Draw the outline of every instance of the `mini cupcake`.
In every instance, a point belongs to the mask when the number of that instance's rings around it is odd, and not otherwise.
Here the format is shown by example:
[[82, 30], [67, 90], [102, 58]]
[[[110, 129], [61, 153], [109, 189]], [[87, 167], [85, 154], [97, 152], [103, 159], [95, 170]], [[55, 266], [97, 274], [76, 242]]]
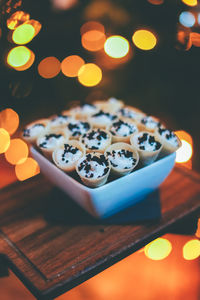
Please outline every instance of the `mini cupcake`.
[[60, 127], [61, 128], [62, 126], [62, 128], [66, 127], [66, 125], [70, 122], [74, 120], [72, 116], [68, 114], [62, 114], [54, 116], [49, 120], [48, 127], [50, 129], [52, 129]]
[[160, 127], [156, 132], [157, 139], [163, 144], [162, 150], [161, 152], [163, 156], [174, 152], [181, 146], [181, 142], [179, 138], [175, 135], [175, 133], [170, 130], [163, 128]]
[[48, 119], [41, 119], [34, 122], [33, 122], [26, 126], [22, 133], [22, 137], [25, 141], [30, 143], [35, 144], [38, 137], [45, 132], [49, 121]]
[[133, 170], [137, 165], [139, 161], [139, 155], [138, 153], [133, 147], [126, 143], [114, 143], [106, 149], [105, 155], [109, 160], [111, 164], [111, 170], [115, 175], [119, 176], [123, 176], [128, 174], [133, 171]]
[[61, 129], [57, 129], [55, 130], [50, 130], [45, 133], [38, 138], [36, 142], [37, 146], [43, 153], [48, 159], [52, 160], [52, 155], [53, 151], [57, 148], [62, 144], [63, 144], [68, 141], [68, 137]]
[[94, 105], [89, 103], [85, 103], [85, 104], [76, 107], [71, 110], [72, 114], [76, 119], [81, 120], [87, 120], [87, 118], [94, 114], [98, 112], [100, 110]]
[[144, 165], [148, 165], [154, 162], [159, 154], [162, 148], [162, 145], [158, 140], [154, 134], [147, 132], [138, 132], [140, 133], [133, 134], [130, 139], [131, 145], [138, 151], [140, 159], [140, 162]]
[[125, 105], [124, 104], [123, 101], [120, 100], [114, 97], [111, 97], [107, 100], [100, 100], [94, 101], [95, 106], [98, 107], [99, 110], [103, 110], [105, 112], [109, 112], [111, 113], [116, 112], [121, 108]]
[[160, 122], [157, 118], [151, 116], [147, 116], [143, 118], [140, 121], [140, 123], [138, 123], [138, 127], [140, 131], [146, 131], [154, 133], [160, 126], [162, 126]]
[[108, 129], [112, 135], [112, 142], [119, 142], [130, 143], [130, 138], [131, 134], [138, 132], [138, 128], [137, 128], [136, 124], [127, 119], [126, 120], [121, 120], [117, 119], [119, 120], [114, 121]]
[[69, 134], [70, 138], [73, 139], [77, 139], [77, 141], [80, 137], [81, 136], [87, 132], [91, 129], [91, 125], [87, 122], [82, 121], [78, 120], [74, 120], [68, 124], [66, 128], [66, 133]]
[[143, 118], [145, 117], [145, 113], [144, 113], [140, 110], [136, 108], [130, 106], [127, 106], [123, 107], [117, 111], [117, 113], [120, 118], [124, 118], [131, 119], [133, 121], [139, 121]]
[[105, 149], [109, 146], [110, 146], [112, 137], [110, 133], [108, 131], [104, 130], [96, 129], [92, 129], [94, 130], [89, 131], [83, 135], [80, 139], [80, 140], [84, 145], [86, 149], [87, 152], [94, 152], [92, 151], [100, 152], [104, 153]]
[[61, 169], [66, 172], [71, 172], [75, 170], [76, 164], [79, 159], [84, 155], [85, 155], [85, 149], [84, 145], [79, 142], [75, 140], [71, 140], [66, 143], [60, 146], [56, 149], [53, 151], [52, 155], [53, 161], [57, 167]]
[[78, 162], [76, 166], [76, 170], [81, 179], [84, 184], [90, 187], [98, 187], [106, 183], [107, 180], [111, 169], [109, 161], [103, 154], [94, 152], [93, 153], [89, 153], [82, 157]]
[[115, 115], [113, 115], [107, 112], [100, 110], [100, 111], [93, 115], [89, 118], [89, 122], [91, 123], [94, 128], [100, 128], [105, 129], [109, 126], [110, 126], [112, 122], [116, 119], [117, 119], [117, 116]]

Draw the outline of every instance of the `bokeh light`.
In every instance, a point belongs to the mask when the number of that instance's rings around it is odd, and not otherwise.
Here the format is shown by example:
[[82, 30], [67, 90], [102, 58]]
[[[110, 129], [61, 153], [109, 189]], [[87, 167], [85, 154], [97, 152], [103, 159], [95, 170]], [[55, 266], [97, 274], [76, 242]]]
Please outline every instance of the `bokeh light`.
[[35, 55], [30, 49], [30, 58], [27, 62], [27, 63], [21, 66], [13, 68], [16, 70], [19, 71], [24, 71], [30, 68], [33, 64], [35, 60]]
[[32, 158], [27, 158], [24, 162], [16, 165], [15, 168], [15, 173], [18, 179], [18, 180], [23, 181], [36, 175], [40, 173], [40, 169], [38, 163]]
[[179, 163], [184, 163], [190, 160], [192, 156], [193, 150], [191, 144], [186, 141], [182, 139], [181, 142], [182, 142], [182, 146], [176, 151], [176, 162]]
[[29, 25], [30, 25], [34, 28], [35, 32], [34, 36], [36, 36], [38, 34], [42, 27], [41, 23], [39, 21], [32, 19], [30, 20], [29, 20], [25, 23]]
[[19, 125], [19, 117], [17, 113], [12, 109], [10, 108], [4, 109], [6, 110], [1, 111], [0, 116], [0, 128], [3, 128], [11, 135], [16, 131]]
[[61, 62], [61, 70], [64, 75], [68, 77], [77, 77], [79, 69], [83, 66], [85, 62], [84, 61], [80, 56], [76, 55], [72, 55], [67, 57]]
[[188, 260], [192, 260], [198, 258], [200, 255], [200, 241], [196, 239], [194, 239], [189, 241], [184, 245], [183, 250], [183, 255], [184, 259]]
[[164, 0], [147, 0], [148, 2], [154, 5], [160, 5], [164, 3]]
[[29, 151], [27, 144], [22, 140], [18, 138], [14, 139], [11, 139], [9, 148], [8, 149], [5, 153], [5, 157], [7, 161], [11, 164], [15, 165], [23, 162], [27, 159]]
[[5, 152], [6, 152], [10, 145], [10, 137], [9, 133], [3, 128], [0, 128], [0, 154], [4, 153]]
[[191, 41], [193, 46], [194, 45], [196, 47], [200, 47], [200, 33], [195, 32], [191, 32], [190, 35]]
[[183, 12], [179, 15], [179, 22], [185, 27], [192, 27], [195, 23], [195, 16], [190, 12], [185, 11]]
[[90, 31], [95, 30], [100, 32], [105, 33], [105, 29], [103, 25], [101, 23], [94, 21], [90, 21], [88, 22], [87, 22], [82, 25], [80, 30], [81, 34], [82, 35], [87, 32]]
[[29, 24], [23, 24], [19, 26], [14, 30], [14, 31], [12, 35], [13, 42], [20, 45], [28, 43], [32, 40], [35, 34], [35, 30], [33, 26]]
[[137, 30], [134, 34], [133, 33], [132, 40], [136, 47], [142, 50], [149, 50], [153, 49], [156, 45], [157, 41], [156, 37], [151, 31], [142, 29], [141, 30]]
[[100, 68], [95, 64], [91, 63], [90, 63], [83, 65], [80, 69], [78, 73], [78, 79], [81, 84], [88, 87], [96, 86], [101, 81], [102, 77], [102, 72]]
[[17, 27], [30, 19], [30, 15], [29, 14], [22, 11], [18, 11], [14, 13], [7, 19], [7, 27], [11, 30], [13, 30], [17, 28]]
[[198, 1], [196, 0], [182, 0], [183, 3], [189, 6], [196, 6], [198, 3]]
[[41, 77], [48, 79], [52, 78], [58, 75], [60, 71], [61, 65], [59, 60], [55, 57], [51, 56], [52, 57], [47, 57], [45, 58], [39, 63], [38, 68], [38, 73], [39, 73]]
[[163, 238], [159, 238], [146, 245], [144, 249], [145, 255], [149, 258], [153, 260], [161, 260], [167, 257], [170, 253], [172, 249], [172, 246], [169, 240]]
[[104, 49], [107, 55], [113, 58], [121, 58], [127, 55], [129, 51], [129, 44], [128, 40], [121, 36], [117, 35], [113, 36], [108, 37], [104, 45]]
[[197, 19], [199, 26], [200, 24], [200, 14], [199, 12]]
[[97, 51], [103, 49], [105, 41], [106, 41], [106, 37], [104, 33], [100, 31], [96, 30], [92, 30], [85, 32], [82, 36], [81, 41], [82, 45], [86, 50], [91, 51]]
[[191, 37], [190, 32], [189, 32], [186, 30], [181, 30], [177, 32], [177, 40], [176, 47], [178, 50], [182, 50], [187, 51], [192, 47], [192, 41]]
[[23, 46], [19, 46], [10, 50], [7, 57], [7, 62], [10, 66], [14, 68], [16, 67], [20, 67], [26, 64], [29, 60], [31, 56], [31, 52], [27, 47]]

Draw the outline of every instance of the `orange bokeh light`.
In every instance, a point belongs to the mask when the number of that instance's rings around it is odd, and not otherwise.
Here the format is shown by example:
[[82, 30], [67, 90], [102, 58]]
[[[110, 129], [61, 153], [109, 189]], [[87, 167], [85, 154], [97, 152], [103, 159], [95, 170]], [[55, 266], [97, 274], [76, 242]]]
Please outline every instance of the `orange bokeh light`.
[[3, 128], [0, 128], [0, 154], [4, 153], [5, 152], [6, 152], [10, 145], [10, 137], [9, 133]]
[[14, 13], [13, 13], [7, 21], [7, 27], [11, 30], [13, 30], [17, 28], [17, 27], [30, 19], [30, 15], [29, 14], [22, 11], [18, 11]]
[[93, 51], [98, 51], [102, 49], [103, 49], [105, 41], [106, 41], [106, 37], [104, 33], [100, 31], [96, 30], [92, 30], [88, 31], [83, 34], [81, 39], [82, 45], [86, 50]]
[[84, 61], [80, 56], [74, 55], [73, 55], [66, 57], [61, 63], [61, 70], [64, 75], [68, 77], [77, 77], [79, 69], [83, 66], [85, 62]]
[[160, 5], [164, 3], [164, 0], [147, 0], [148, 2], [154, 5]]
[[88, 87], [96, 86], [101, 81], [102, 77], [102, 72], [100, 68], [95, 64], [91, 63], [87, 63], [89, 64], [84, 64], [80, 69], [78, 73], [78, 79], [81, 84]]
[[27, 159], [29, 151], [27, 144], [22, 140], [18, 138], [14, 139], [13, 138], [10, 142], [10, 145], [8, 149], [5, 153], [5, 157], [7, 161], [11, 164], [15, 165], [23, 162]]
[[16, 165], [15, 168], [15, 173], [18, 179], [18, 180], [23, 181], [36, 175], [40, 173], [40, 169], [38, 164], [34, 159], [29, 157], [22, 163]]
[[38, 68], [38, 73], [39, 73], [41, 77], [48, 79], [52, 78], [58, 75], [60, 71], [61, 66], [60, 62], [57, 58], [52, 56], [53, 57], [47, 57], [45, 58], [39, 63]]
[[184, 166], [190, 169], [192, 168], [192, 160], [191, 160], [193, 152], [193, 140], [190, 134], [184, 131], [175, 131], [175, 134], [178, 136], [182, 143], [182, 146], [177, 150], [176, 155], [176, 161], [177, 163], [181, 163]]
[[192, 45], [194, 45], [196, 47], [200, 47], [200, 33], [195, 32], [191, 32], [190, 34]]
[[17, 113], [13, 110], [10, 108], [8, 108], [4, 110], [0, 113], [0, 128], [3, 128], [11, 135], [16, 131], [19, 125], [19, 117]]
[[90, 31], [95, 30], [99, 32], [105, 33], [105, 29], [103, 25], [101, 23], [93, 21], [88, 21], [90, 22], [87, 22], [82, 25], [80, 30], [81, 34], [82, 35], [87, 32]]

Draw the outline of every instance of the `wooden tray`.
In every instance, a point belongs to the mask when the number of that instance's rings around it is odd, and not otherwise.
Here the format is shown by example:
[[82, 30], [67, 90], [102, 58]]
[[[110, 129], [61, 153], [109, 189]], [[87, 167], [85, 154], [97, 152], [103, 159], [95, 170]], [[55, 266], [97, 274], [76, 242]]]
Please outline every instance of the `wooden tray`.
[[1, 190], [0, 195], [0, 252], [5, 262], [15, 273], [38, 299], [50, 299], [72, 288], [142, 247], [147, 243], [167, 231], [171, 225], [188, 216], [197, 215], [200, 209], [200, 176], [195, 173], [177, 166], [166, 181], [162, 184], [160, 189], [142, 203], [137, 205], [130, 210], [105, 222], [95, 220], [80, 209], [69, 199], [58, 190], [53, 187], [40, 175], [25, 182], [13, 184]]

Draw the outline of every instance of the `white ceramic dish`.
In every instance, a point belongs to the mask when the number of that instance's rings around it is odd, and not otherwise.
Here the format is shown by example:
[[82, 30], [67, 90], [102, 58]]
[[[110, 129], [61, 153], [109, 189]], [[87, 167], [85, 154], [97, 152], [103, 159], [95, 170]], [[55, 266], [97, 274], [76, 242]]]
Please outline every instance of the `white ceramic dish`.
[[142, 200], [162, 183], [172, 170], [175, 162], [176, 153], [173, 153], [155, 162], [150, 165], [137, 170], [130, 174], [107, 183], [100, 187], [93, 189], [85, 186], [62, 171], [32, 147], [31, 150], [33, 156], [37, 161], [39, 163], [41, 171], [51, 182], [63, 190], [67, 194], [77, 203], [92, 215], [98, 218], [106, 218]]

